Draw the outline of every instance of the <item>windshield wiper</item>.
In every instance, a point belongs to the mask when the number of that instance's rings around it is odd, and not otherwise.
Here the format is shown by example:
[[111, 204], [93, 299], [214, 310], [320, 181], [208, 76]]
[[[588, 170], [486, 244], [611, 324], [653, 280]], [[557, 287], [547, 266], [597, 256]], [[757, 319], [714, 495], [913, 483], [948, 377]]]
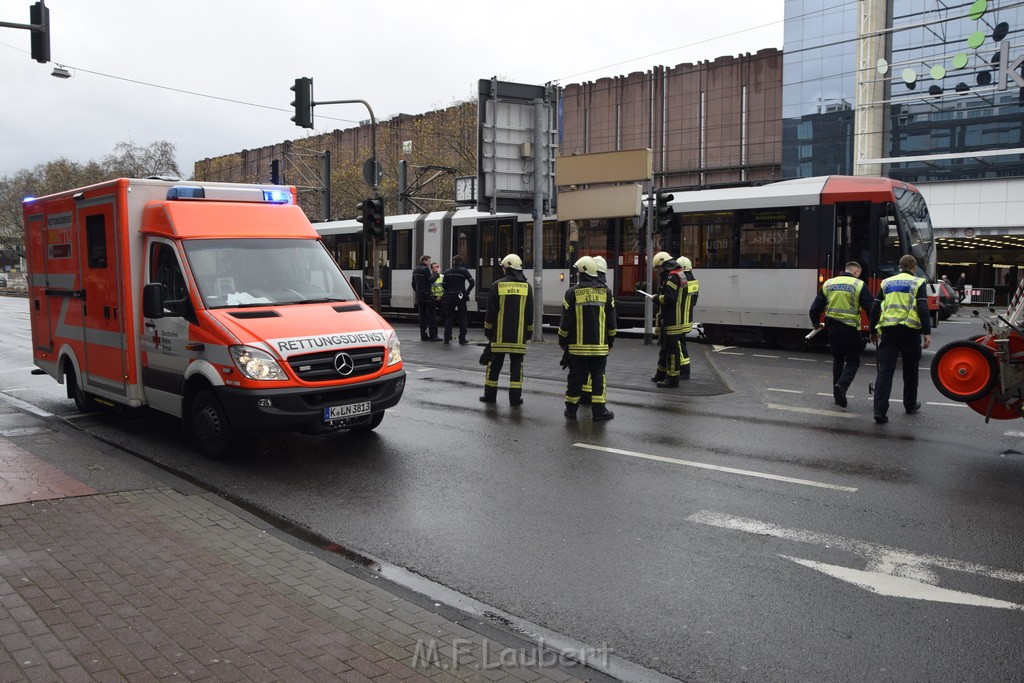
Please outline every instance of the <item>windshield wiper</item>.
[[322, 298], [308, 299], [302, 300], [294, 303], [302, 304], [323, 303], [327, 303], [344, 302], [348, 300], [331, 297], [320, 297]]

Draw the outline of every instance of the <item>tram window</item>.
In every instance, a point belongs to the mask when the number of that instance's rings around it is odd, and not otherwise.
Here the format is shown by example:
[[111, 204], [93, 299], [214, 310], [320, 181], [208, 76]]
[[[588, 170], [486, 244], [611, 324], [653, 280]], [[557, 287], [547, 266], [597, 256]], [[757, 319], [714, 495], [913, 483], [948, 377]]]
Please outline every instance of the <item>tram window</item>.
[[901, 246], [897, 223], [894, 215], [890, 214], [880, 219], [880, 241], [878, 271], [890, 275], [895, 274], [898, 270], [898, 263], [903, 253]]
[[[545, 221], [543, 227], [543, 268], [561, 268], [561, 254], [563, 253], [562, 232], [557, 221]], [[522, 224], [523, 232], [523, 250], [522, 257], [525, 268], [533, 269], [533, 222]]]
[[358, 270], [362, 269], [362, 260], [361, 253], [362, 241], [361, 237], [344, 235], [338, 235], [334, 236], [326, 236], [324, 240], [338, 265], [345, 270]]
[[412, 230], [393, 230], [391, 234], [391, 239], [395, 246], [394, 251], [395, 262], [394, 268], [398, 270], [411, 270], [413, 267], [412, 242]]
[[797, 264], [796, 260], [799, 223], [788, 209], [756, 211], [743, 212], [740, 227], [740, 257], [739, 268], [795, 268]]
[[681, 242], [679, 251], [690, 259], [694, 268], [731, 268], [736, 267], [734, 256], [734, 233], [735, 211], [683, 215], [680, 220], [681, 232]]
[[580, 254], [590, 256], [601, 255], [610, 261], [611, 253], [609, 246], [610, 242], [608, 232], [609, 228], [607, 219], [596, 220], [578, 221], [578, 245]]

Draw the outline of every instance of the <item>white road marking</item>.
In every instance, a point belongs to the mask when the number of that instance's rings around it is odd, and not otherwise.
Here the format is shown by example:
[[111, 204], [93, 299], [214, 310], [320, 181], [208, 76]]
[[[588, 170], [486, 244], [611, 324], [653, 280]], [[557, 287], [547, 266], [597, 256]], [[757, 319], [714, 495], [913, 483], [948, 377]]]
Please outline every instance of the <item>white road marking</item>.
[[735, 346], [715, 345], [713, 343], [712, 347], [715, 352], [721, 352], [730, 349], [736, 348]]
[[721, 351], [717, 352], [721, 355], [732, 355], [743, 356], [746, 354], [739, 352]]
[[1024, 573], [938, 556], [914, 553], [905, 549], [801, 529], [790, 529], [762, 521], [702, 510], [687, 517], [687, 521], [714, 527], [809, 544], [856, 554], [866, 560], [866, 569], [859, 570], [782, 555], [779, 556], [882, 595], [969, 605], [1024, 610], [1024, 606], [1016, 604], [938, 587], [939, 577], [934, 568], [963, 572], [1000, 580], [1024, 583]]
[[855, 418], [859, 416], [855, 413], [841, 412], [831, 410], [827, 410], [783, 405], [779, 404], [767, 403], [766, 408], [792, 412], [804, 413], [835, 417]]
[[766, 391], [772, 391], [786, 393], [800, 394], [805, 393], [800, 390], [796, 390], [776, 388], [767, 388]]
[[941, 322], [942, 325], [951, 324], [961, 324], [965, 325], [978, 324], [974, 321], [960, 321], [946, 320]]
[[1024, 432], [1011, 430], [1004, 433], [1005, 436], [1024, 438]]
[[35, 366], [24, 366], [22, 367], [0, 370], [0, 374], [3, 374], [19, 372], [29, 372], [35, 369]]
[[789, 357], [786, 359], [791, 360], [805, 362], [820, 362], [816, 359], [812, 359], [795, 357]]
[[1024, 605], [939, 587], [925, 582], [879, 572], [871, 572], [781, 555], [780, 556], [802, 565], [855, 585], [871, 592], [884, 596], [984, 607], [1024, 611]]
[[780, 357], [775, 355], [757, 354], [753, 354], [752, 353], [753, 357], [764, 358], [777, 359]]
[[575, 447], [625, 455], [645, 459], [717, 471], [751, 477], [767, 479], [802, 485], [848, 492], [856, 492], [858, 488], [835, 485], [820, 482], [728, 467], [719, 466], [703, 463], [660, 456], [613, 448], [582, 443], [574, 443]]
[[[10, 404], [34, 414], [43, 417], [53, 417], [54, 415], [34, 405], [14, 397], [10, 396], [5, 393], [0, 393], [0, 400], [3, 400]], [[8, 392], [12, 390], [4, 390]]]
[[435, 368], [427, 367], [423, 367], [425, 368], [420, 368], [415, 371], [417, 372], [425, 372], [433, 370]]
[[926, 405], [949, 407], [967, 408], [968, 406], [963, 403], [957, 403], [935, 402], [926, 402]]

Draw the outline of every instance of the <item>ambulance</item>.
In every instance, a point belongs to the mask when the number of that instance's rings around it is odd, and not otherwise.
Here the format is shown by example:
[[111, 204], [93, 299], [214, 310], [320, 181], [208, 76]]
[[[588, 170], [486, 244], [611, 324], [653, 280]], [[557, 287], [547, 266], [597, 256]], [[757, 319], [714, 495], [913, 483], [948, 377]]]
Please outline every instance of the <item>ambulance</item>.
[[369, 431], [381, 424], [385, 411], [400, 402], [406, 379], [397, 332], [356, 294], [296, 202], [295, 187], [192, 182], [153, 178], [116, 180], [24, 201], [34, 373], [49, 375], [67, 386], [67, 394], [83, 412], [103, 405], [149, 407], [181, 418], [198, 451], [214, 459], [237, 452], [250, 438], [272, 429], [322, 433], [338, 430]]

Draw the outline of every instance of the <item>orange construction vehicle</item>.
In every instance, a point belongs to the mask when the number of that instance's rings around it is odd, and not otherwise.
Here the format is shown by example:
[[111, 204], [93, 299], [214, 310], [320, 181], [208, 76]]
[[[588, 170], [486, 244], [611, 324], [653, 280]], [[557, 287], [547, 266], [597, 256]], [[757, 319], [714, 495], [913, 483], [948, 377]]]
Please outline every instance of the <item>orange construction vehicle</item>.
[[180, 417], [199, 451], [212, 458], [231, 454], [245, 438], [270, 430], [298, 430], [314, 434], [341, 429], [368, 431], [380, 424], [385, 411], [400, 402], [406, 380], [396, 331], [358, 297], [296, 203], [295, 187], [123, 179], [24, 201], [33, 355], [38, 370], [67, 385], [68, 394], [84, 412], [102, 404], [152, 408]]

